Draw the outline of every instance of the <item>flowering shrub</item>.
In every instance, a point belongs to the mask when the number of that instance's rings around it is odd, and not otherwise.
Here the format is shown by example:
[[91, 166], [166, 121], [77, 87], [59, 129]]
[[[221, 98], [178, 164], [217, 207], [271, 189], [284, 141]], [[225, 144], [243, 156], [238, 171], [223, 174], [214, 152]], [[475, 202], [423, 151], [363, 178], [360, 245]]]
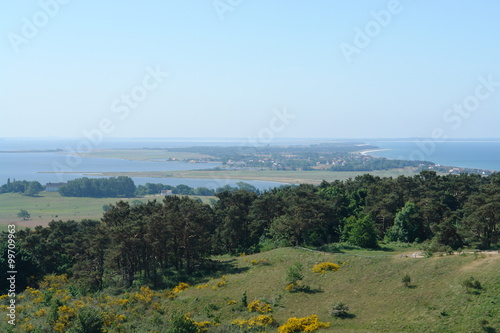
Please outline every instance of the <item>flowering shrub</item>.
[[200, 284], [202, 285], [197, 285], [196, 287], [197, 289], [201, 289], [208, 288], [209, 286], [209, 284]]
[[[136, 301], [140, 302], [149, 303], [152, 301], [154, 294], [154, 292], [147, 286], [142, 286], [141, 288], [140, 286], [139, 292], [135, 292], [132, 296]], [[126, 302], [122, 305], [124, 305], [128, 302]]]
[[105, 312], [103, 317], [104, 325], [108, 326], [112, 326], [114, 324], [118, 323], [122, 323], [126, 320], [126, 316], [122, 314], [118, 314], [112, 311], [110, 312]]
[[257, 259], [249, 260], [245, 258], [244, 261], [248, 262], [253, 265], [269, 265], [269, 261], [266, 259]]
[[176, 298], [176, 293], [170, 290], [165, 290], [164, 292], [160, 293], [159, 292], [159, 296], [163, 298], [174, 299]]
[[205, 321], [199, 322], [193, 321], [193, 324], [197, 327], [198, 331], [198, 333], [204, 332], [208, 331], [208, 330], [212, 325], [213, 324], [209, 321]]
[[34, 313], [34, 316], [38, 317], [45, 316], [47, 314], [47, 310], [44, 308], [43, 308], [39, 310]]
[[182, 282], [180, 284], [173, 288], [173, 292], [175, 293], [179, 293], [189, 288], [190, 286], [189, 284]]
[[278, 328], [278, 333], [291, 333], [304, 331], [305, 332], [311, 332], [321, 328], [326, 328], [330, 327], [330, 322], [320, 322], [317, 315], [313, 315], [309, 317], [298, 318], [294, 317], [295, 318], [289, 318], [287, 322]]
[[58, 309], [57, 313], [58, 317], [53, 327], [55, 331], [59, 332], [63, 332], [67, 330], [65, 329], [70, 325], [72, 321], [77, 315], [77, 311], [73, 308], [66, 305], [61, 305]]
[[238, 327], [243, 328], [250, 329], [256, 327], [264, 327], [269, 326], [275, 323], [275, 321], [273, 317], [269, 315], [258, 315], [247, 320], [243, 320], [239, 319], [233, 321], [232, 324], [235, 325], [240, 326]]
[[315, 265], [312, 269], [313, 272], [318, 273], [324, 274], [328, 271], [338, 271], [340, 268], [341, 267], [337, 264], [329, 262], [322, 262], [322, 263]]
[[20, 326], [21, 330], [24, 332], [30, 332], [34, 331], [35, 327], [32, 322], [27, 322], [21, 325]]
[[248, 305], [247, 307], [250, 312], [255, 312], [264, 313], [271, 312], [273, 311], [270, 305], [270, 304], [267, 303], [260, 300], [255, 300], [249, 304]]
[[66, 274], [61, 274], [63, 275], [46, 275], [43, 280], [40, 284], [40, 289], [44, 289], [51, 288], [58, 289], [68, 284], [68, 279]]
[[161, 310], [161, 306], [160, 303], [156, 302], [154, 303], [153, 303], [151, 307], [152, 307], [152, 309], [156, 311], [160, 311]]

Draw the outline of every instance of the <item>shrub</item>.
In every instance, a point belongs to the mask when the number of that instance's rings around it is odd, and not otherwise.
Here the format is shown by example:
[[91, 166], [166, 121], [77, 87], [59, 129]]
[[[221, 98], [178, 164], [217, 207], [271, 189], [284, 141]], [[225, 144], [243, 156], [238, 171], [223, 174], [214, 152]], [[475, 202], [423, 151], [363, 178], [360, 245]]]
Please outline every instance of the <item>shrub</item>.
[[401, 281], [404, 285], [405, 287], [409, 287], [409, 286], [411, 282], [411, 278], [407, 273], [406, 275], [402, 277]]
[[273, 317], [269, 315], [259, 315], [246, 320], [242, 320], [238, 319], [233, 321], [231, 325], [236, 325], [240, 327], [240, 328], [251, 329], [257, 327], [266, 327], [275, 324], [275, 321]]
[[330, 312], [331, 315], [338, 318], [345, 318], [349, 316], [348, 310], [349, 312], [349, 308], [346, 303], [339, 302], [332, 305], [332, 308]]
[[182, 282], [177, 285], [177, 286], [173, 288], [173, 292], [175, 293], [179, 293], [189, 288], [190, 286], [189, 284]]
[[248, 303], [247, 309], [248, 307], [248, 311], [253, 312], [266, 313], [271, 312], [273, 311], [270, 305], [270, 304], [260, 300], [254, 300], [254, 301], [249, 304]]
[[97, 310], [87, 307], [79, 309], [78, 314], [73, 327], [67, 332], [74, 333], [98, 333], [102, 332], [102, 328], [104, 324], [103, 317], [101, 313]]
[[[482, 288], [482, 286], [480, 282], [473, 277], [470, 277], [462, 282], [462, 285], [466, 288], [466, 292], [469, 293], [479, 293], [479, 289], [480, 291]], [[472, 288], [472, 292], [471, 290]]]
[[302, 280], [304, 278], [303, 269], [303, 265], [300, 263], [295, 263], [294, 265], [289, 267], [286, 272], [285, 278], [288, 283], [290, 284], [294, 284], [298, 281]]
[[323, 262], [319, 264], [313, 266], [312, 271], [316, 273], [319, 273], [324, 274], [328, 271], [336, 271], [340, 269], [340, 266], [337, 264], [329, 262]]
[[289, 318], [287, 322], [278, 328], [278, 333], [292, 333], [304, 331], [307, 332], [311, 332], [321, 328], [326, 328], [330, 327], [330, 322], [320, 322], [317, 315], [313, 315], [309, 317], [298, 318], [294, 317], [295, 318]]
[[196, 333], [198, 332], [198, 328], [193, 320], [186, 316], [178, 313], [173, 313], [170, 319], [170, 324], [168, 330], [165, 332], [170, 333]]
[[247, 299], [247, 295], [246, 291], [244, 291], [242, 296], [241, 301], [244, 307], [247, 307], [248, 306]]

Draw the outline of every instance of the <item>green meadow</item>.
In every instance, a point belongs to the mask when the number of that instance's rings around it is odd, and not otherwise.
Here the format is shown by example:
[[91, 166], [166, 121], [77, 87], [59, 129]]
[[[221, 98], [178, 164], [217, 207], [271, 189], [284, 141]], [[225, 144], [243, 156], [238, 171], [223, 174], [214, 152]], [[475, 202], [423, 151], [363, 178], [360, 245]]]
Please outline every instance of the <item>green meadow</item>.
[[[11, 223], [15, 223], [19, 226], [26, 226], [33, 227], [37, 225], [47, 226], [51, 220], [74, 220], [79, 221], [83, 219], [101, 219], [103, 212], [103, 206], [113, 204], [120, 200], [131, 202], [136, 201], [145, 202], [155, 199], [159, 201], [164, 198], [160, 196], [149, 196], [134, 198], [90, 198], [64, 197], [56, 192], [41, 192], [39, 196], [31, 197], [16, 193], [6, 193], [0, 194], [0, 231], [3, 226]], [[20, 209], [26, 209], [32, 217], [26, 221], [16, 216]], [[209, 197], [199, 197], [204, 203], [209, 203]]]

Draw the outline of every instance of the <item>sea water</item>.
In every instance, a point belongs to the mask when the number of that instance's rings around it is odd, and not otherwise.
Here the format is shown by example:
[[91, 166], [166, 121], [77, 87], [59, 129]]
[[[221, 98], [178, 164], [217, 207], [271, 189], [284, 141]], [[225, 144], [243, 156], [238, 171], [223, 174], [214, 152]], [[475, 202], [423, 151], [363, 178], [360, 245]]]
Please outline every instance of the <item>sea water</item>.
[[368, 153], [373, 156], [384, 157], [392, 159], [417, 160], [424, 160], [443, 165], [466, 168], [473, 168], [487, 170], [500, 171], [500, 141], [436, 141], [420, 139], [415, 140], [397, 141], [372, 141], [366, 142], [385, 150], [372, 152]]

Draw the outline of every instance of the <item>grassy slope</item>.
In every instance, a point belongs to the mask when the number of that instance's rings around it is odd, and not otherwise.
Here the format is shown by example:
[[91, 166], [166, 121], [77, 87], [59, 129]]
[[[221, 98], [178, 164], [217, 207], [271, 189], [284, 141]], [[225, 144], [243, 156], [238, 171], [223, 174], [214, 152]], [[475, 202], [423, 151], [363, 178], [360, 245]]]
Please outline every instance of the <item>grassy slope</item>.
[[[500, 255], [459, 255], [418, 259], [400, 256], [397, 251], [388, 256], [386, 252], [364, 252], [361, 256], [350, 253], [338, 254], [315, 252], [292, 248], [282, 248], [244, 257], [220, 257], [227, 269], [215, 278], [204, 281], [209, 287], [201, 289], [192, 287], [182, 292], [173, 300], [155, 297], [148, 303], [132, 303], [127, 307], [114, 305], [112, 300], [127, 297], [113, 289], [94, 296], [94, 300], [107, 311], [112, 307], [117, 314], [124, 314], [127, 319], [122, 325], [124, 332], [158, 332], [159, 325], [165, 325], [171, 313], [175, 311], [189, 315], [196, 321], [213, 321], [216, 316], [226, 325], [237, 319], [247, 319], [256, 315], [247, 311], [241, 304], [242, 293], [246, 291], [249, 303], [255, 299], [266, 300], [272, 304], [272, 314], [281, 326], [289, 317], [302, 317], [317, 314], [322, 322], [331, 322], [331, 327], [317, 332], [493, 332], [500, 327], [500, 282], [498, 275], [500, 268]], [[296, 262], [301, 262], [306, 270], [303, 282], [319, 292], [313, 293], [290, 293], [284, 289], [286, 269]], [[38, 318], [34, 313], [43, 307], [50, 312], [48, 304], [34, 303], [27, 292], [18, 296], [19, 305], [25, 306], [19, 320], [29, 319], [42, 326], [48, 319], [47, 315]], [[336, 319], [329, 315], [330, 304], [343, 301], [349, 305], [352, 318]], [[460, 283], [471, 275], [483, 283], [484, 289], [480, 294], [466, 294]], [[320, 274], [311, 272], [313, 265], [324, 261], [345, 263], [339, 271]], [[400, 279], [406, 274], [411, 275], [413, 288], [404, 287]], [[252, 265], [250, 260], [268, 259], [269, 265]], [[222, 274], [226, 275], [226, 285], [212, 289], [221, 279]], [[63, 302], [75, 309], [75, 296]], [[484, 320], [489, 323], [484, 325], [489, 329], [483, 330], [480, 322]], [[7, 325], [2, 319], [0, 329], [5, 329]], [[91, 302], [88, 298], [82, 297], [83, 302]], [[154, 309], [153, 302], [159, 307], [161, 311]], [[228, 304], [228, 300], [235, 300], [236, 304]], [[261, 331], [276, 332], [274, 328]], [[0, 303], [7, 304], [8, 298]]]
[[[39, 197], [31, 197], [13, 193], [8, 193], [0, 194], [0, 224], [16, 223], [20, 226], [27, 226], [46, 225], [53, 219], [64, 220], [101, 219], [103, 212], [102, 206], [115, 203], [120, 200], [130, 201], [137, 200], [144, 202], [155, 199], [162, 200], [161, 196], [149, 196], [142, 198], [128, 198], [124, 199], [110, 198], [86, 198], [64, 197], [55, 192], [41, 192]], [[31, 215], [31, 219], [26, 222], [16, 216], [20, 209], [26, 209]], [[204, 202], [208, 202], [209, 197], [200, 197]]]
[[[290, 317], [316, 314], [324, 321], [331, 321], [331, 328], [323, 331], [348, 332], [458, 332], [479, 331], [481, 319], [487, 320], [490, 327], [500, 327], [499, 311], [500, 295], [500, 281], [497, 276], [500, 269], [500, 254], [477, 259], [474, 255], [438, 257], [426, 259], [403, 258], [397, 255], [368, 257], [310, 252], [298, 249], [284, 248], [255, 255], [233, 259], [242, 273], [228, 275], [228, 285], [217, 290], [192, 288], [181, 294], [179, 298], [173, 301], [174, 306], [192, 314], [201, 314], [198, 318], [203, 319], [204, 308], [210, 303], [222, 306], [218, 313], [221, 319], [249, 318], [251, 313], [234, 311], [236, 305], [226, 305], [226, 298], [240, 301], [243, 291], [247, 291], [249, 302], [256, 299], [278, 300], [273, 314], [280, 324]], [[284, 290], [286, 268], [295, 262], [302, 262], [306, 269], [304, 283], [322, 291], [314, 294], [290, 293]], [[335, 302], [346, 302], [355, 316], [351, 319], [333, 319], [329, 314], [330, 305]], [[480, 280], [486, 289], [481, 295], [467, 295], [460, 283], [471, 275]], [[313, 265], [322, 261], [345, 262], [341, 270], [322, 275], [309, 271]], [[253, 266], [243, 259], [265, 259], [271, 262], [271, 266]], [[401, 277], [410, 274], [414, 288], [405, 288], [401, 282]], [[220, 279], [207, 282], [212, 286]]]

